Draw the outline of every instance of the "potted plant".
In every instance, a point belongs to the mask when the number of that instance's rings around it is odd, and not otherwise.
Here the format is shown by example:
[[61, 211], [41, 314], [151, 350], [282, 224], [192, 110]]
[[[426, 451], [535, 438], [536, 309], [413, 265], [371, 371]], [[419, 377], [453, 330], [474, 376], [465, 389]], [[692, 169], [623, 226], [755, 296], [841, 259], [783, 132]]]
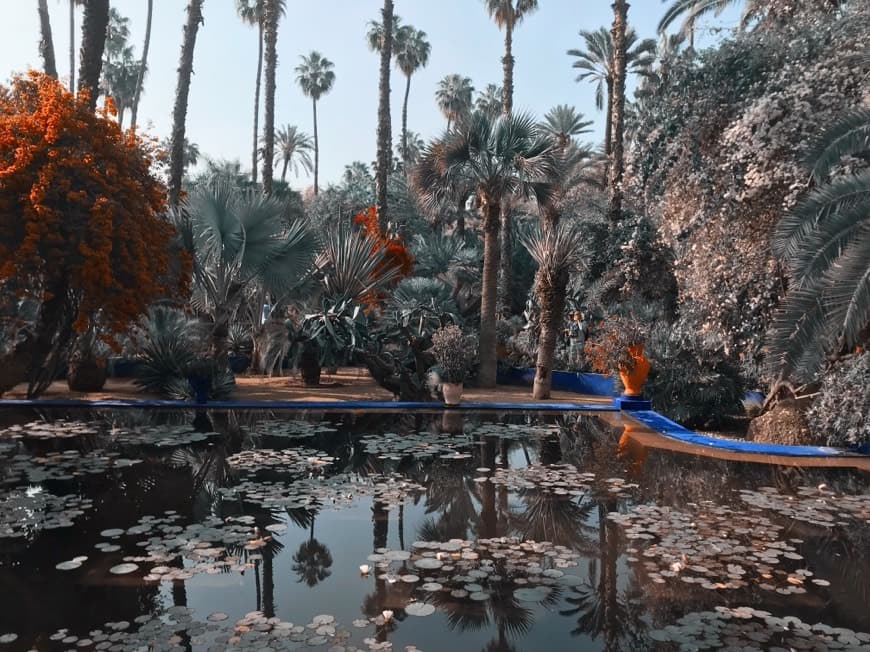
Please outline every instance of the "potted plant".
[[623, 384], [625, 397], [641, 397], [643, 385], [648, 375], [650, 364], [644, 353], [645, 332], [635, 319], [613, 314], [595, 329], [595, 337], [586, 343], [584, 352], [595, 370], [601, 373], [617, 374]]
[[347, 301], [341, 301], [333, 305], [325, 301], [321, 312], [306, 314], [297, 332], [291, 339], [297, 347], [297, 359], [304, 386], [316, 386], [320, 385], [321, 367], [336, 368], [339, 364], [347, 361], [356, 348], [361, 346], [368, 337], [368, 332], [365, 315], [359, 306]]
[[68, 361], [67, 383], [70, 390], [82, 392], [96, 392], [102, 390], [107, 378], [107, 359], [109, 352], [109, 346], [98, 337], [97, 329], [92, 327], [77, 337], [70, 353]]
[[474, 336], [464, 334], [458, 325], [449, 325], [435, 331], [432, 336], [432, 346], [430, 350], [436, 362], [445, 404], [450, 405], [456, 405], [460, 402], [465, 379], [471, 368], [477, 348], [477, 342]]

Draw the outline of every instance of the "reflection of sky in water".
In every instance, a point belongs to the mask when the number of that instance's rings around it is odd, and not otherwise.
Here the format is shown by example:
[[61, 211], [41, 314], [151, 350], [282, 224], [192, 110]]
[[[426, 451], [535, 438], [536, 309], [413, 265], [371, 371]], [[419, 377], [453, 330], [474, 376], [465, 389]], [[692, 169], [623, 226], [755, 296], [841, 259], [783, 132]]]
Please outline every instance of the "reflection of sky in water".
[[[738, 489], [773, 486], [787, 498], [799, 486], [814, 487], [823, 482], [851, 494], [868, 493], [868, 476], [844, 470], [810, 471], [721, 461], [651, 450], [634, 460], [616, 454], [620, 430], [588, 417], [559, 435], [538, 438], [552, 429], [537, 427], [533, 436], [522, 438], [524, 418], [508, 417], [514, 428], [479, 428], [453, 447], [470, 459], [440, 459], [451, 454], [450, 437], [431, 438], [434, 452], [411, 457], [359, 437], [389, 431], [425, 447], [428, 433], [457, 423], [455, 412], [449, 420], [437, 414], [419, 417], [420, 432], [410, 415], [354, 415], [331, 415], [339, 430], [299, 439], [306, 426], [295, 416], [282, 437], [247, 437], [267, 430], [253, 415], [240, 415], [240, 428], [215, 418], [220, 435], [200, 444], [181, 427], [169, 428], [198, 455], [174, 455], [172, 447], [136, 446], [129, 432], [116, 444], [98, 435], [54, 441], [17, 438], [19, 451], [6, 446], [0, 452], [0, 469], [24, 450], [33, 457], [14, 461], [20, 494], [44, 505], [43, 496], [79, 493], [95, 504], [75, 518], [75, 526], [31, 533], [28, 538], [0, 538], [0, 588], [17, 598], [0, 610], [0, 633], [17, 632], [20, 638], [8, 649], [24, 649], [64, 627], [81, 636], [109, 621], [127, 620], [186, 601], [199, 622], [215, 611], [230, 615], [219, 627], [227, 631], [247, 613], [272, 607], [276, 618], [303, 626], [320, 614], [332, 615], [358, 646], [378, 628], [398, 651], [411, 644], [423, 650], [516, 650], [655, 649], [662, 628], [690, 614], [688, 629], [701, 627], [692, 612], [745, 605], [835, 626], [870, 631], [870, 615], [858, 607], [870, 601], [870, 528], [857, 525], [870, 501], [851, 501], [847, 518], [855, 527], [830, 529], [778, 516], [767, 504], [741, 500]], [[172, 524], [183, 527], [209, 516], [253, 516], [262, 536], [272, 519], [258, 506], [215, 491], [227, 482], [216, 470], [234, 452], [264, 446], [321, 450], [338, 460], [329, 470], [371, 475], [396, 473], [427, 489], [407, 495], [402, 508], [373, 511], [370, 493], [335, 510], [327, 506], [296, 524], [282, 511], [278, 519], [289, 527], [275, 538], [280, 544], [273, 559], [259, 558], [243, 572], [198, 573], [183, 583], [141, 583], [141, 577], [159, 563], [139, 560], [139, 571], [116, 577], [107, 571], [128, 556], [142, 556], [152, 532], [107, 539], [100, 531], [134, 526], [141, 517], [175, 509], [181, 517]], [[757, 583], [727, 591], [707, 591], [673, 576], [664, 583], [650, 582], [652, 560], [641, 553], [654, 542], [627, 538], [629, 524], [601, 518], [613, 511], [634, 519], [633, 505], [661, 505], [696, 516], [706, 500], [743, 512], [753, 509], [783, 526], [779, 539], [800, 538], [801, 561], [788, 559], [784, 569], [811, 568], [832, 586], [809, 586], [806, 594], [792, 597], [758, 589]], [[418, 588], [426, 578], [462, 574], [413, 568], [420, 551], [411, 544], [435, 533], [440, 539], [515, 536], [532, 532], [572, 547], [580, 559], [564, 572], [580, 577], [579, 587], [560, 586], [544, 605], [513, 600], [514, 580], [490, 583], [489, 578], [475, 580], [497, 596], [483, 602], [449, 598], [449, 591], [468, 582], [447, 582], [437, 597]], [[119, 455], [143, 463], [35, 485], [22, 484], [38, 458], [72, 448], [88, 454], [117, 445]], [[569, 475], [580, 495], [555, 496], [511, 484], [522, 475], [509, 471], [540, 462], [573, 464], [595, 478], [587, 481]], [[377, 578], [384, 571], [367, 559], [375, 547], [416, 551], [406, 567], [395, 561], [390, 572], [418, 574], [420, 582], [390, 584]], [[351, 622], [379, 614], [385, 608], [396, 613], [390, 626], [356, 629]], [[401, 609], [412, 599], [438, 604], [434, 616], [407, 616]], [[288, 468], [274, 466], [247, 479], [285, 480]], [[57, 571], [56, 563], [87, 554], [81, 570]], [[213, 472], [213, 491], [195, 490], [193, 476]], [[309, 582], [300, 580], [301, 567], [314, 552], [322, 566], [309, 568]], [[473, 480], [499, 473], [508, 479], [507, 486]], [[120, 552], [104, 553], [93, 546], [106, 541], [123, 546]], [[746, 631], [764, 629], [764, 621], [749, 614]], [[146, 429], [149, 442], [164, 441], [159, 426]], [[504, 415], [475, 415], [474, 423], [505, 420]], [[371, 563], [372, 573], [361, 577], [359, 565]], [[246, 554], [270, 556], [268, 549], [255, 548]], [[53, 501], [48, 508], [63, 512], [65, 502]], [[38, 524], [42, 515], [28, 512], [28, 519]], [[717, 627], [722, 623], [706, 620], [702, 627]], [[319, 472], [301, 465], [301, 475]], [[483, 433], [495, 436], [468, 444]], [[817, 499], [805, 488], [803, 499]], [[384, 456], [366, 455], [365, 447]]]

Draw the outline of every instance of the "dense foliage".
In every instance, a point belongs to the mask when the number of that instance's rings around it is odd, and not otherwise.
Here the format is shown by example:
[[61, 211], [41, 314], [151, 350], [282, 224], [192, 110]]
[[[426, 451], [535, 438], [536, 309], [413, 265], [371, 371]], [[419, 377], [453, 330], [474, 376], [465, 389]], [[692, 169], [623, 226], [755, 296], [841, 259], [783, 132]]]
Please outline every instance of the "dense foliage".
[[870, 353], [866, 351], [842, 361], [824, 378], [817, 398], [807, 413], [807, 418], [810, 428], [818, 435], [826, 439], [830, 446], [870, 446], [870, 384]]

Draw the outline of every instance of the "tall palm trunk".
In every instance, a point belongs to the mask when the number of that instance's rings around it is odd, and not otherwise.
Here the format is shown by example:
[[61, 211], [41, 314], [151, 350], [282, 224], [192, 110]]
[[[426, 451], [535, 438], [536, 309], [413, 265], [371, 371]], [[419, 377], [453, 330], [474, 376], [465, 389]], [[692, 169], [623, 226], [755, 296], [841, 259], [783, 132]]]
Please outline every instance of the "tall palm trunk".
[[[501, 204], [500, 268], [499, 273], [499, 304], [503, 315], [507, 317], [511, 312], [512, 242], [512, 219], [510, 202], [508, 198], [503, 198]], [[514, 58], [512, 54], [512, 38], [513, 24], [509, 19], [505, 24], [505, 53], [502, 59], [503, 69], [503, 89], [502, 93], [503, 113], [506, 119], [512, 114], [513, 95], [513, 78]]]
[[319, 162], [319, 146], [318, 135], [317, 120], [316, 99], [312, 98], [313, 112], [313, 127], [314, 149], [314, 195], [318, 195], [318, 184]]
[[197, 33], [202, 20], [202, 8], [205, 0], [190, 0], [187, 9], [187, 20], [183, 30], [183, 37], [178, 74], [178, 79], [175, 102], [173, 113], [173, 124], [170, 149], [169, 194], [169, 200], [170, 206], [177, 206], [180, 200], [181, 186], [184, 169], [184, 147], [187, 109], [191, 77], [193, 72], [193, 57]]
[[618, 221], [622, 215], [624, 160], [625, 85], [626, 71], [626, 38], [628, 3], [624, 0], [614, 0], [613, 4], [614, 20], [611, 32], [613, 44], [613, 61], [612, 122], [612, 150], [610, 156], [609, 192], [610, 196], [608, 213], [611, 220]]
[[408, 106], [411, 78], [410, 74], [406, 76], [406, 87], [404, 97], [402, 113], [402, 156], [403, 168], [406, 179], [408, 175], [407, 165], [408, 161], [407, 127], [407, 120]]
[[69, 86], [69, 90], [71, 93], [75, 93], [75, 8], [76, 0], [69, 0]]
[[254, 116], [253, 123], [252, 171], [252, 180], [255, 185], [258, 179], [258, 157], [259, 135], [259, 104], [261, 88], [263, 60], [263, 42], [264, 38], [262, 21], [258, 21], [258, 59], [255, 86]]
[[277, 0], [264, 0], [264, 18], [265, 76], [264, 119], [263, 135], [264, 145], [262, 180], [264, 194], [270, 195], [272, 191], [274, 155], [274, 120], [277, 56], [276, 47], [277, 41], [278, 13]]
[[49, 15], [47, 4], [47, 0], [39, 0], [38, 5], [38, 11], [40, 23], [41, 38], [39, 46], [40, 52], [44, 62], [45, 73], [56, 79], [58, 75], [56, 65], [54, 48]]
[[133, 102], [131, 109], [131, 131], [135, 131], [137, 124], [137, 116], [142, 87], [144, 83], [144, 77], [147, 67], [147, 61], [150, 45], [153, 10], [153, 0], [148, 0], [147, 6], [146, 29], [142, 55]]
[[84, 6], [84, 15], [82, 25], [82, 40], [80, 54], [80, 61], [78, 89], [89, 93], [89, 105], [91, 109], [95, 109], [99, 92], [99, 84], [101, 75], [104, 49], [109, 19], [109, 0], [86, 0]]
[[289, 159], [285, 158], [283, 162], [282, 172], [281, 175], [281, 180], [283, 184], [285, 182], [287, 169], [288, 169]]
[[609, 75], [606, 79], [606, 90], [607, 94], [606, 107], [606, 120], [605, 131], [604, 150], [605, 158], [602, 183], [607, 186], [609, 178], [612, 148], [613, 110], [613, 79]]
[[535, 289], [541, 303], [540, 328], [540, 333], [533, 390], [533, 398], [537, 400], [550, 398], [552, 385], [553, 357], [560, 328], [565, 304], [568, 275], [565, 271], [557, 274], [555, 278], [539, 271]]
[[480, 320], [479, 352], [480, 364], [478, 375], [479, 387], [488, 388], [496, 387], [497, 355], [496, 327], [499, 259], [500, 203], [497, 198], [482, 197], [480, 206], [483, 219], [484, 239], [484, 257], [482, 277], [481, 309]]
[[391, 130], [390, 101], [390, 63], [392, 55], [393, 0], [384, 0], [382, 12], [383, 40], [380, 50], [380, 69], [377, 138], [377, 166], [375, 183], [376, 205], [378, 216], [378, 223], [381, 230], [385, 231], [389, 220], [387, 202], [387, 181], [391, 160], [391, 145], [392, 141]]

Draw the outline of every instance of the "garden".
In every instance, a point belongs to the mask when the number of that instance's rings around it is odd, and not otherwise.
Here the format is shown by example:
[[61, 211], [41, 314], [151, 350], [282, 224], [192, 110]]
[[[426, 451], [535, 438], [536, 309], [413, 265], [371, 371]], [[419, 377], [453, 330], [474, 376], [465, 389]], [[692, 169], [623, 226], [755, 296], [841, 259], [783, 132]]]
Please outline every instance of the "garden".
[[[446, 74], [433, 92], [442, 124], [425, 138], [411, 129], [425, 93], [415, 85], [441, 45], [400, 17], [402, 0], [372, 1], [371, 20], [357, 31], [378, 71], [375, 161], [348, 160], [334, 179], [320, 170], [331, 141], [318, 131], [318, 111], [341, 79], [342, 68], [317, 50], [278, 61], [279, 33], [295, 19], [285, 0], [237, 0], [231, 19], [253, 28], [257, 54], [250, 164], [210, 156], [188, 137], [199, 83], [193, 71], [218, 4], [187, 0], [167, 138], [139, 113], [142, 93], [165, 74], [148, 61], [155, 3], [148, 0], [143, 45], [134, 42], [126, 5], [108, 0], [69, 0], [69, 77], [55, 56], [59, 9], [38, 0], [40, 71], [23, 66], [0, 81], [0, 586], [17, 599], [0, 613], [0, 649], [231, 649], [421, 650], [869, 649], [870, 449], [870, 4], [865, 0], [670, 0], [656, 11], [655, 38], [641, 38], [634, 25], [648, 9], [614, 0], [609, 25], [588, 25], [568, 7], [557, 10], [580, 27], [579, 44], [557, 63], [578, 76], [570, 91], [594, 94], [595, 118], [566, 103], [538, 115], [516, 108], [515, 67], [528, 52], [519, 44], [550, 0], [484, 0], [477, 8], [505, 48], [490, 55], [504, 81], [477, 90], [465, 74]], [[663, 437], [632, 412], [650, 410], [716, 441], [815, 447], [828, 458], [738, 457], [655, 443]], [[310, 101], [312, 136], [296, 124], [276, 124], [276, 88]], [[391, 77], [402, 105], [400, 128], [391, 117]], [[742, 11], [738, 26], [716, 23], [735, 6]]]

